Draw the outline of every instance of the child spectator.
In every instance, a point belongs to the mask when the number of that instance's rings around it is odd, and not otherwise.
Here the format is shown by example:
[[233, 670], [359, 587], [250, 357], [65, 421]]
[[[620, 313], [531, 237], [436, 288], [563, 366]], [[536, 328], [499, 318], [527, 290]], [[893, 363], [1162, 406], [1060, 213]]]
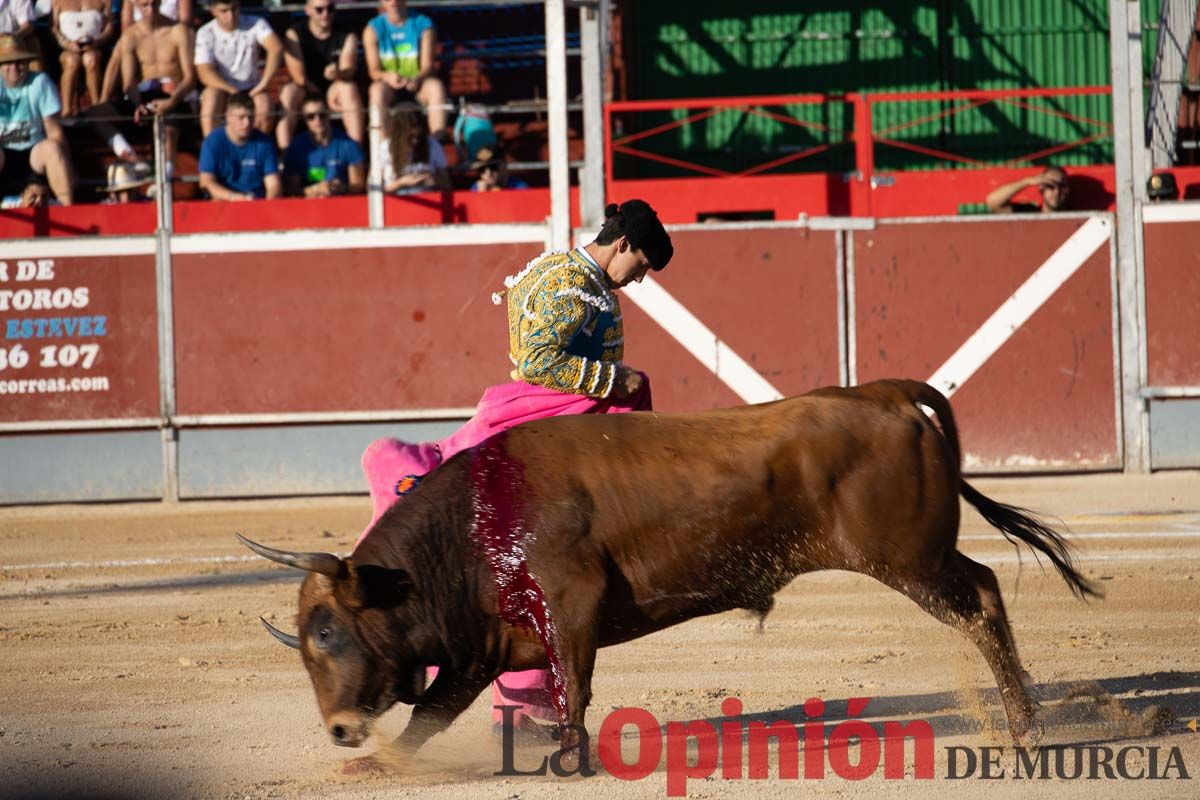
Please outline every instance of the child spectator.
[[[261, 132], [270, 133], [273, 127], [271, 116], [271, 101], [267, 91], [270, 81], [282, 61], [282, 43], [264, 18], [240, 15], [240, 0], [211, 0], [210, 7], [213, 19], [197, 31], [194, 60], [199, 78], [204, 87], [201, 96], [201, 128], [205, 138], [213, 131], [229, 96], [244, 91], [252, 100], [255, 116], [255, 123]], [[267, 55], [265, 70], [258, 65], [263, 50]]]
[[102, 58], [103, 54], [101, 48], [113, 39], [116, 30], [110, 3], [106, 0], [52, 0], [52, 33], [62, 50], [60, 61], [62, 68], [60, 81], [63, 116], [72, 116], [76, 113], [77, 87], [80, 68], [84, 71], [85, 82], [91, 105], [101, 103]]
[[33, 172], [29, 177], [23, 190], [17, 195], [7, 195], [0, 198], [0, 209], [31, 208], [37, 208], [60, 204], [54, 199], [44, 177]]
[[258, 198], [276, 198], [281, 196], [282, 188], [274, 142], [269, 136], [254, 128], [254, 103], [246, 93], [235, 93], [226, 103], [224, 127], [218, 128], [206, 137], [202, 145], [199, 165], [201, 188], [207, 191], [213, 200], [252, 200]]
[[302, 101], [305, 97], [321, 96], [331, 109], [340, 113], [347, 133], [359, 146], [363, 146], [365, 127], [362, 99], [355, 80], [359, 36], [335, 21], [335, 5], [333, 0], [307, 0], [305, 6], [306, 20], [298, 22], [289, 29], [284, 38], [285, 62], [291, 81], [280, 90], [280, 100], [284, 113], [275, 133], [281, 149], [287, 149], [295, 130]]
[[506, 160], [502, 152], [498, 149], [483, 147], [478, 151], [476, 161], [472, 164], [472, 168], [478, 171], [479, 175], [471, 190], [475, 192], [499, 191], [506, 189], [524, 189], [529, 188], [527, 183], [521, 180], [510, 178]]
[[59, 119], [61, 103], [53, 83], [43, 72], [30, 73], [29, 64], [36, 54], [22, 48], [13, 34], [0, 35], [0, 137], [0, 196], [10, 190], [23, 192], [32, 174], [44, 175], [61, 205], [70, 205], [72, 201], [71, 168], [66, 140]]
[[359, 145], [334, 127], [329, 119], [328, 109], [320, 94], [305, 98], [301, 107], [306, 129], [293, 140], [286, 153], [284, 172], [288, 195], [311, 197], [325, 197], [347, 193], [361, 193], [365, 187], [365, 171], [363, 154]]

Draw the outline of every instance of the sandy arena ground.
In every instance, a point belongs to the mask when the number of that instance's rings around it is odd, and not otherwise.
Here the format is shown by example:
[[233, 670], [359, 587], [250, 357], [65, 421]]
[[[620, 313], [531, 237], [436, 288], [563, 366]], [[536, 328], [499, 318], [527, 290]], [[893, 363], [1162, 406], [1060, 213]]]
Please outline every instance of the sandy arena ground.
[[[0, 508], [0, 797], [404, 798], [636, 798], [666, 795], [663, 769], [641, 781], [494, 776], [501, 763], [500, 745], [487, 726], [488, 702], [482, 698], [398, 776], [347, 780], [336, 775], [344, 759], [365, 753], [335, 747], [321, 725], [311, 688], [296, 653], [272, 641], [258, 624], [259, 613], [292, 631], [299, 574], [250, 556], [232, 539], [234, 530], [281, 548], [346, 552], [370, 514], [366, 497], [313, 500]], [[719, 718], [721, 699], [735, 695], [755, 718], [805, 720], [800, 704], [813, 695], [828, 701], [830, 723], [845, 717], [848, 697], [875, 697], [864, 716], [874, 721], [928, 719], [937, 734], [935, 781], [887, 781], [880, 773], [861, 784], [833, 776], [805, 782], [698, 780], [687, 785], [690, 797], [854, 796], [864, 793], [904, 797], [1200, 797], [1200, 735], [1185, 727], [1200, 711], [1200, 473], [1173, 472], [1140, 479], [1112, 475], [975, 481], [987, 495], [1061, 517], [1073, 531], [1084, 573], [1100, 582], [1108, 599], [1087, 604], [1075, 600], [1055, 573], [1041, 571], [1026, 553], [1019, 579], [1014, 549], [972, 513], [965, 516], [961, 549], [998, 570], [1023, 660], [1040, 687], [1051, 740], [1160, 747], [1160, 762], [1176, 746], [1192, 779], [1162, 781], [946, 780], [946, 746], [1010, 745], [991, 725], [1001, 716], [992, 679], [978, 651], [905, 599], [866, 578], [840, 572], [803, 576], [781, 592], [761, 634], [756, 621], [737, 612], [700, 620], [600, 653], [588, 726], [594, 734], [608, 711], [626, 705], [645, 707], [661, 722]], [[404, 726], [407, 708], [385, 715], [376, 746]], [[1155, 705], [1167, 707], [1178, 719], [1155, 732]], [[540, 751], [519, 751], [519, 768], [540, 762]], [[1067, 698], [1082, 683], [1090, 696]]]

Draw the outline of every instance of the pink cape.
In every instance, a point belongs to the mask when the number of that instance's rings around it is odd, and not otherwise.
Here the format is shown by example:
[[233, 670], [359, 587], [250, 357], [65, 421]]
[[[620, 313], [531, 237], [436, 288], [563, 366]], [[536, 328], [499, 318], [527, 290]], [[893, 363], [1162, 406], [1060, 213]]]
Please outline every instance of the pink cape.
[[[649, 379], [643, 373], [641, 390], [627, 398], [598, 399], [576, 394], [566, 394], [520, 381], [488, 388], [477, 406], [474, 416], [449, 437], [436, 442], [415, 444], [392, 438], [376, 440], [364, 451], [361, 463], [369, 484], [374, 515], [356, 542], [356, 548], [370, 533], [382, 515], [427, 474], [455, 454], [478, 444], [496, 434], [525, 422], [552, 416], [597, 413], [619, 413], [652, 409]], [[551, 701], [551, 675], [547, 669], [504, 673], [493, 685], [493, 706], [518, 706], [513, 720], [521, 724], [526, 716], [557, 721], [557, 716]], [[500, 722], [503, 714], [494, 707], [493, 722]]]

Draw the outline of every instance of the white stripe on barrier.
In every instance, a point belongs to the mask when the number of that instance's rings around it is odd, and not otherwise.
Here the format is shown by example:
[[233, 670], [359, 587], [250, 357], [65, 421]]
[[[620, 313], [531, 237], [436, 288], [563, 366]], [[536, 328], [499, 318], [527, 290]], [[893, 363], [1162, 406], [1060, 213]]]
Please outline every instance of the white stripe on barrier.
[[400, 228], [308, 230], [240, 233], [218, 233], [175, 235], [170, 240], [172, 254], [210, 254], [328, 250], [389, 248], [431, 246], [476, 245], [532, 243], [543, 246], [547, 238], [547, 227], [543, 224], [465, 224], [461, 225], [412, 226]]
[[1054, 252], [927, 381], [949, 398], [1083, 265], [1110, 236], [1111, 222], [1107, 217], [1091, 217]]
[[760, 403], [781, 399], [783, 395], [652, 278], [647, 277], [639, 284], [631, 284], [623, 289], [627, 296], [746, 403]]
[[153, 255], [156, 251], [156, 238], [152, 236], [126, 237], [85, 236], [81, 237], [47, 237], [34, 239], [6, 240], [3, 247], [3, 258], [8, 259], [123, 256], [130, 255]]
[[1181, 203], [1150, 204], [1142, 205], [1142, 215], [1144, 223], [1167, 223], [1200, 221], [1200, 202], [1179, 202]]

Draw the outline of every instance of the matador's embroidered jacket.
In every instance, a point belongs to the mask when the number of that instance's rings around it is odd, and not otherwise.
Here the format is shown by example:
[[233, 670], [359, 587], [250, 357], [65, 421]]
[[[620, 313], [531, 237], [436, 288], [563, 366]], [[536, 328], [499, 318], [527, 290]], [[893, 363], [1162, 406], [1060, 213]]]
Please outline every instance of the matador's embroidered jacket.
[[532, 261], [517, 275], [506, 278], [510, 349], [510, 358], [515, 366], [514, 377], [541, 386], [564, 392], [603, 398], [610, 396], [623, 352], [623, 328], [619, 301], [607, 284], [603, 270], [585, 253], [578, 249], [544, 254]]

